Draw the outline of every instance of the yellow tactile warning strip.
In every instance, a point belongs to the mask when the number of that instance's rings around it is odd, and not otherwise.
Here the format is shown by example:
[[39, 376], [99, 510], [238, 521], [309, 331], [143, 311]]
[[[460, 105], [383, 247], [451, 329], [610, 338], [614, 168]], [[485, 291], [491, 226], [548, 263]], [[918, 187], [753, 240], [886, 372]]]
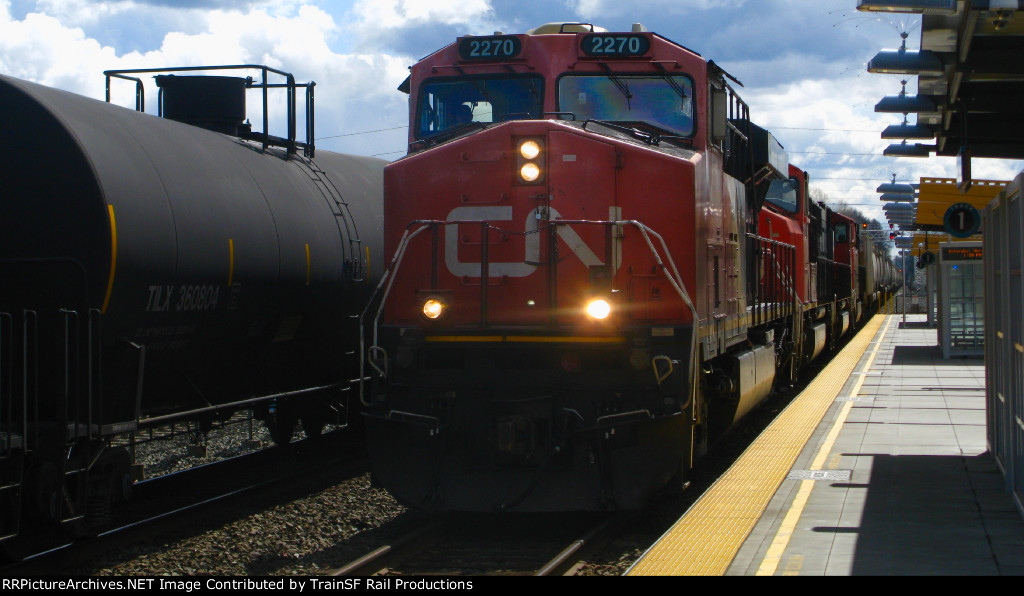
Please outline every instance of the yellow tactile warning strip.
[[817, 426], [836, 398], [886, 318], [877, 314], [790, 404], [714, 485], [628, 571], [626, 575], [722, 575], [755, 525]]
[[[815, 485], [815, 480], [802, 480], [798, 491], [755, 575], [774, 575]], [[836, 440], [853, 406], [853, 401], [847, 401], [842, 407], [809, 467], [810, 471], [822, 470]], [[862, 369], [849, 393], [849, 397], [854, 398], [858, 396], [865, 379], [865, 374], [870, 369], [879, 349], [881, 340], [887, 331], [892, 320], [890, 318], [874, 348], [868, 356]], [[793, 572], [786, 571], [787, 576]]]

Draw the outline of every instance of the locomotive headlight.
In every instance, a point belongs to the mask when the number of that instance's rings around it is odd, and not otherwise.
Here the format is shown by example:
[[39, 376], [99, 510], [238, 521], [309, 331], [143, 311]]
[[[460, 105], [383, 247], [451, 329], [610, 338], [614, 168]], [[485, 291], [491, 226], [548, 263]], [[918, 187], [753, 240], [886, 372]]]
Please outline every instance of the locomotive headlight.
[[520, 138], [515, 140], [516, 175], [518, 183], [530, 185], [542, 184], [545, 177], [545, 151], [543, 138]]
[[597, 298], [589, 301], [585, 306], [585, 311], [588, 316], [596, 320], [605, 320], [611, 313], [612, 307], [608, 300], [601, 298]]
[[436, 320], [442, 316], [446, 309], [446, 305], [441, 300], [434, 298], [430, 298], [423, 303], [422, 310], [424, 316], [432, 320]]
[[528, 162], [520, 168], [520, 175], [525, 182], [535, 182], [540, 178], [541, 170], [539, 166], [532, 162]]
[[541, 154], [541, 147], [538, 141], [532, 140], [526, 140], [521, 143], [519, 147], [520, 156], [528, 160], [534, 160]]

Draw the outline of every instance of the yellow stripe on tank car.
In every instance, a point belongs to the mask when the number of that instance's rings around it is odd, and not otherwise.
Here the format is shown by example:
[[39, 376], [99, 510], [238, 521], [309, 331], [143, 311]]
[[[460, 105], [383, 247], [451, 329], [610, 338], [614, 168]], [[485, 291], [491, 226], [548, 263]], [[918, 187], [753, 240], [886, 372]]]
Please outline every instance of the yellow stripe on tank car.
[[102, 305], [101, 312], [106, 313], [111, 295], [115, 276], [117, 253], [117, 238], [116, 223], [114, 209], [113, 205], [108, 205], [108, 215], [110, 224], [111, 236], [111, 262], [107, 288], [104, 300]]
[[308, 243], [305, 244], [306, 266], [306, 286], [309, 286], [311, 282], [311, 263], [310, 248]]
[[229, 274], [227, 284], [229, 288], [233, 286], [233, 276], [235, 265], [235, 259], [234, 250], [233, 239], [229, 238], [228, 240], [229, 248]]

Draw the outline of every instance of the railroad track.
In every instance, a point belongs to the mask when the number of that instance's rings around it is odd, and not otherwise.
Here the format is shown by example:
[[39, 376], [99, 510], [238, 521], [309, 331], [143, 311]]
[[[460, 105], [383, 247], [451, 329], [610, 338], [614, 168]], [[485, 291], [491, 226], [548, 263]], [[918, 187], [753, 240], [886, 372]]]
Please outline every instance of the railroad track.
[[542, 515], [489, 515], [438, 516], [423, 523], [414, 530], [369, 552], [348, 564], [330, 572], [330, 576], [419, 576], [440, 574], [457, 576], [466, 575], [573, 575], [581, 562], [604, 547], [635, 514], [631, 512], [618, 514]]
[[310, 440], [293, 442], [287, 449], [272, 448], [136, 483], [133, 500], [112, 516], [110, 523], [89, 536], [73, 541], [53, 536], [45, 537], [23, 547], [28, 553], [24, 559], [0, 568], [0, 574], [7, 576], [52, 575], [54, 569], [74, 569], [88, 564], [95, 553], [145, 540], [152, 536], [186, 528], [193, 533], [202, 532], [213, 524], [221, 524], [242, 513], [236, 504], [243, 503], [248, 507], [256, 506], [257, 501], [269, 504], [289, 501], [331, 485], [342, 479], [365, 473], [368, 466], [360, 438], [348, 436], [343, 432], [335, 432]]

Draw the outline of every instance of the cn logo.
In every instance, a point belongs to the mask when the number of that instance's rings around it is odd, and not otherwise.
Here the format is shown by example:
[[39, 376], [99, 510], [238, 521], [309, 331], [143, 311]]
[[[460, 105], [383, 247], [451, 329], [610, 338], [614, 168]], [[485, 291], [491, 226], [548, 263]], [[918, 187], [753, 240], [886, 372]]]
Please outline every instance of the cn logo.
[[[524, 221], [525, 243], [524, 259], [520, 262], [489, 262], [489, 277], [527, 277], [535, 271], [537, 266], [530, 263], [540, 262], [540, 247], [539, 222], [531, 210]], [[461, 262], [458, 257], [459, 225], [454, 223], [445, 225], [445, 262], [450, 274], [461, 277], [481, 277], [481, 262]], [[447, 216], [445, 220], [498, 221], [513, 221], [513, 211], [511, 206], [475, 206], [454, 208]], [[570, 226], [558, 226], [558, 236], [585, 266], [605, 265]], [[616, 236], [613, 253], [615, 262], [613, 265], [616, 270], [620, 261], [620, 249], [619, 240]], [[621, 207], [609, 207], [609, 218], [613, 221], [619, 220], [621, 215]], [[555, 209], [549, 208], [550, 219], [561, 217]]]

